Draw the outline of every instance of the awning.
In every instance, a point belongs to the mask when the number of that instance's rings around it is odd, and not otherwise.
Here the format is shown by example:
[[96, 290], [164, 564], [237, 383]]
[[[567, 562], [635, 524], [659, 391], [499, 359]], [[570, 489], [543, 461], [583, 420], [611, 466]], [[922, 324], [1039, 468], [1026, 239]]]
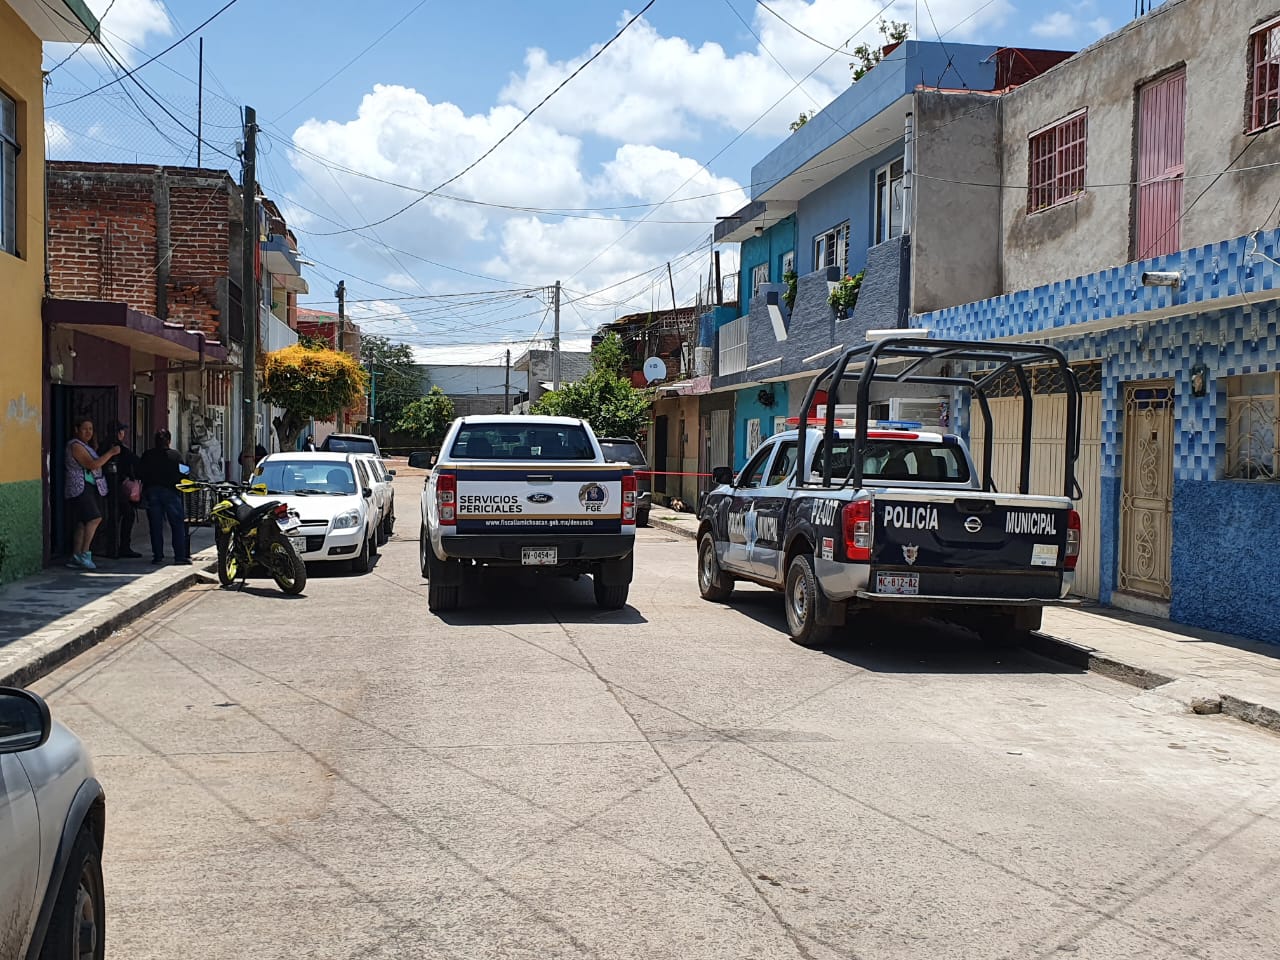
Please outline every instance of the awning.
[[298, 255], [288, 244], [284, 237], [274, 234], [261, 244], [264, 268], [286, 289], [296, 293], [309, 293], [308, 285], [301, 275], [302, 271]]
[[41, 312], [44, 321], [62, 329], [67, 329], [119, 343], [141, 352], [180, 361], [224, 361], [227, 355], [226, 349], [220, 342], [207, 340], [201, 331], [188, 331], [181, 326], [132, 309], [122, 303], [102, 301], [45, 299]]

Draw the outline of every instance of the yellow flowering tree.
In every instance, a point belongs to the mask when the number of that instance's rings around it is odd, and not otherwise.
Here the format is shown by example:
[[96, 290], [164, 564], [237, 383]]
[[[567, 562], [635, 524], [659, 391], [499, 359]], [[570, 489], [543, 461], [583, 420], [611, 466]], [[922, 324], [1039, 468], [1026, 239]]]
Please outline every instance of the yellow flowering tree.
[[284, 411], [283, 415], [275, 418], [273, 424], [283, 450], [295, 449], [304, 429], [312, 419], [329, 420], [340, 410], [353, 405], [367, 391], [368, 375], [356, 359], [347, 353], [329, 349], [314, 349], [298, 344], [265, 355], [262, 400]]

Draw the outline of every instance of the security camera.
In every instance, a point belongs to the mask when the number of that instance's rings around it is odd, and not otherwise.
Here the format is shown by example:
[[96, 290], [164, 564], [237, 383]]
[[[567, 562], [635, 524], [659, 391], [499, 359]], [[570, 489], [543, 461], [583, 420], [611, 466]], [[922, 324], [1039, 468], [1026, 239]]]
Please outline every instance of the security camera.
[[1182, 281], [1182, 273], [1177, 271], [1144, 271], [1141, 275], [1141, 283], [1145, 286], [1179, 286]]

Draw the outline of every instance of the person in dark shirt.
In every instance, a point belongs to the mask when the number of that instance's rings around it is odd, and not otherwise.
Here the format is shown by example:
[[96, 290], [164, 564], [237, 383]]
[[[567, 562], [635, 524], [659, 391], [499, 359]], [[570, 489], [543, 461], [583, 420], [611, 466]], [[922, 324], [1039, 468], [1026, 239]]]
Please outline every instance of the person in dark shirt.
[[162, 429], [155, 434], [155, 446], [144, 453], [140, 459], [138, 473], [143, 485], [143, 499], [146, 506], [152, 549], [152, 564], [162, 563], [164, 558], [164, 524], [167, 519], [170, 528], [175, 562], [179, 564], [190, 563], [189, 548], [185, 524], [185, 513], [182, 497], [176, 486], [182, 478], [182, 460], [180, 454], [171, 448], [171, 433]]
[[132, 549], [131, 542], [132, 531], [135, 521], [135, 511], [138, 504], [129, 498], [128, 487], [139, 480], [138, 475], [139, 458], [127, 445], [128, 425], [122, 422], [115, 422], [111, 432], [120, 451], [115, 460], [117, 500], [119, 507], [119, 522], [116, 558], [138, 558], [143, 555]]

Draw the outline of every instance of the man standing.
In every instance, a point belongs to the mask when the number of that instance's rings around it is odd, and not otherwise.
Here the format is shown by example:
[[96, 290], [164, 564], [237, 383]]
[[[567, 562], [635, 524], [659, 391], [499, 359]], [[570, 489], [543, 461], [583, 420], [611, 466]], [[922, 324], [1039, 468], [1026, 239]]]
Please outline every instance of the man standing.
[[155, 435], [155, 446], [141, 455], [138, 473], [143, 485], [143, 496], [146, 506], [152, 549], [152, 564], [163, 563], [164, 535], [164, 523], [167, 518], [171, 533], [175, 563], [190, 564], [189, 546], [187, 540], [184, 509], [182, 497], [176, 487], [182, 477], [182, 461], [179, 453], [171, 448], [171, 433], [162, 428]]

